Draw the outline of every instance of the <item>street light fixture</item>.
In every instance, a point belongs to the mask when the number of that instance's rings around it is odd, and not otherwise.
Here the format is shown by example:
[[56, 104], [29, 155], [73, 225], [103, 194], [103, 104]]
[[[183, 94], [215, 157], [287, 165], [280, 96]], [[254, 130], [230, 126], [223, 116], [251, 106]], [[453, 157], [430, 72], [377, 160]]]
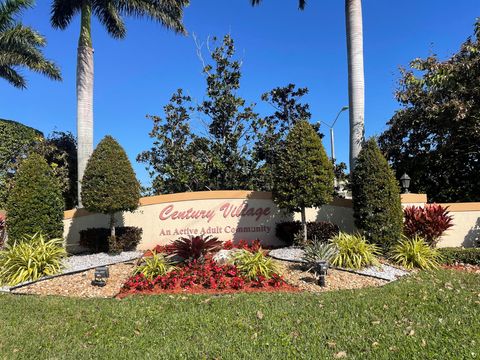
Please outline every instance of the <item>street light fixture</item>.
[[409, 190], [411, 179], [405, 172], [400, 179], [403, 190], [405, 194], [408, 194], [409, 192]]

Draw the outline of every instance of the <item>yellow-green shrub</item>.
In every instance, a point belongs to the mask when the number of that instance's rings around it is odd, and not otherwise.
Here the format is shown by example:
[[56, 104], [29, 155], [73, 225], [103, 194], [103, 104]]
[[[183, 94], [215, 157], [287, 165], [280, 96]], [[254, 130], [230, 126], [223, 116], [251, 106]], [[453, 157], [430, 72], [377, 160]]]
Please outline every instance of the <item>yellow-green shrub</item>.
[[332, 259], [332, 265], [345, 268], [354, 269], [359, 269], [366, 266], [375, 265], [379, 265], [376, 256], [380, 254], [380, 248], [374, 244], [370, 244], [361, 234], [352, 234], [340, 233], [332, 239], [332, 243], [338, 248], [338, 254]]
[[175, 269], [172, 261], [166, 258], [164, 254], [154, 252], [152, 256], [144, 258], [143, 263], [139, 265], [135, 271], [135, 274], [143, 274], [147, 279], [152, 280], [157, 277], [166, 275], [169, 272]]
[[277, 269], [271, 258], [267, 257], [261, 250], [255, 252], [251, 252], [247, 250], [242, 250], [237, 253], [233, 258], [233, 262], [242, 275], [251, 280], [254, 280], [258, 278], [258, 276], [262, 276], [267, 279], [271, 278], [273, 274], [277, 273]]
[[408, 269], [414, 268], [414, 267], [427, 270], [430, 269], [434, 269], [438, 267], [440, 263], [441, 255], [437, 249], [433, 248], [421, 237], [417, 236], [410, 238], [405, 236], [395, 245], [394, 245], [391, 251], [391, 258], [398, 264]]

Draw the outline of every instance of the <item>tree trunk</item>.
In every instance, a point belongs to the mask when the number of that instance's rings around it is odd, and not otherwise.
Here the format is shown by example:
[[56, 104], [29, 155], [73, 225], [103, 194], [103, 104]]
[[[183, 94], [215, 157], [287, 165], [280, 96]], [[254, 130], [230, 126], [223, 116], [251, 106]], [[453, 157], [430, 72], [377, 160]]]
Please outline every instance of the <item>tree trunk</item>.
[[301, 216], [303, 235], [305, 245], [306, 244], [308, 240], [307, 229], [306, 216], [306, 212], [305, 207], [302, 207], [301, 212]]
[[113, 239], [114, 238], [116, 234], [115, 231], [115, 214], [110, 214], [110, 235]]
[[349, 88], [349, 106], [350, 128], [350, 171], [354, 169], [356, 160], [361, 149], [364, 138], [364, 70], [363, 47], [362, 5], [361, 0], [346, 0], [346, 18], [347, 40]]
[[82, 207], [81, 194], [81, 183], [87, 163], [93, 151], [93, 85], [94, 67], [93, 50], [91, 40], [90, 26], [91, 20], [91, 8], [87, 5], [82, 6], [81, 21], [81, 29], [78, 47], [77, 58], [77, 86], [77, 131], [78, 153], [78, 201], [79, 207]]

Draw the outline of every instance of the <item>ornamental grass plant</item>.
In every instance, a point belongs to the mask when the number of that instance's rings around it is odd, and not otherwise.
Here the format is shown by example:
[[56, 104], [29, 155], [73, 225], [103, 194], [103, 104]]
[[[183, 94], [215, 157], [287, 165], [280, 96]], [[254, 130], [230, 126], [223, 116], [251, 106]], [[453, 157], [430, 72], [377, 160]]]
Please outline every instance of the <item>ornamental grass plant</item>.
[[416, 235], [412, 239], [405, 236], [395, 245], [393, 247], [391, 251], [391, 257], [393, 261], [407, 269], [417, 268], [425, 270], [430, 270], [438, 268], [441, 262], [441, 255], [439, 251], [431, 246], [421, 237]]
[[153, 252], [152, 256], [144, 258], [142, 263], [135, 269], [135, 274], [143, 274], [147, 280], [152, 280], [159, 276], [163, 276], [176, 268], [171, 260], [166, 257], [163, 253], [159, 253]]
[[368, 243], [365, 237], [360, 234], [349, 234], [341, 232], [332, 239], [332, 243], [338, 248], [338, 254], [332, 259], [332, 265], [349, 269], [358, 269], [372, 265], [378, 265], [379, 263], [376, 256], [380, 254], [380, 247], [374, 244]]
[[67, 255], [63, 245], [63, 239], [57, 238], [48, 240], [42, 233], [37, 233], [31, 236], [25, 236], [23, 241], [7, 244], [4, 250], [0, 252], [0, 285], [14, 286], [23, 282], [39, 280], [41, 277], [54, 275], [60, 272], [63, 266], [62, 261]]
[[263, 251], [259, 250], [255, 252], [251, 252], [247, 250], [242, 250], [234, 256], [232, 261], [239, 271], [243, 276], [250, 280], [254, 280], [260, 277], [268, 279], [278, 272], [272, 258], [266, 256]]

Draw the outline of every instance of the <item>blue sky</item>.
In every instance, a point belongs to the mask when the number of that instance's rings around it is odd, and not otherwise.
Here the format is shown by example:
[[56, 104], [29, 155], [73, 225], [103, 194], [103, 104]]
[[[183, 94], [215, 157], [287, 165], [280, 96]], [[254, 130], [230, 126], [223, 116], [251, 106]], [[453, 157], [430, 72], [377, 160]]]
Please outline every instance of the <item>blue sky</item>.
[[[251, 8], [249, 0], [192, 0], [192, 5], [185, 11], [185, 23], [190, 33], [204, 40], [210, 35], [222, 36], [229, 32], [235, 40], [237, 49], [244, 61], [241, 95], [250, 101], [259, 103], [257, 109], [262, 114], [268, 114], [272, 110], [267, 105], [261, 104], [260, 95], [274, 87], [293, 83], [311, 89], [306, 101], [310, 103], [314, 121], [331, 121], [341, 107], [348, 104], [344, 0], [310, 0], [305, 11], [297, 11], [297, 0], [264, 0], [262, 7]], [[123, 41], [113, 40], [97, 22], [93, 27], [93, 43], [95, 50], [95, 98], [94, 105], [95, 127], [95, 144], [107, 134], [114, 136], [124, 146], [142, 183], [148, 184], [149, 179], [143, 165], [136, 163], [135, 158], [138, 153], [150, 147], [151, 141], [148, 134], [153, 124], [145, 118], [145, 114], [162, 114], [162, 108], [176, 88], [182, 87], [194, 98], [201, 100], [205, 87], [192, 36], [184, 37], [176, 35], [149, 21], [128, 19], [128, 37]], [[473, 33], [473, 23], [480, 14], [480, 1], [476, 0], [405, 0], [399, 1], [363, 0], [366, 91], [366, 132], [367, 136], [381, 133], [398, 106], [393, 96], [399, 75], [398, 67], [407, 65], [412, 59], [435, 53], [444, 58], [456, 51], [461, 43]], [[0, 79], [0, 118], [13, 119], [38, 129], [47, 134], [54, 130], [75, 131], [76, 114], [75, 81], [76, 51], [79, 29], [78, 18], [66, 31], [54, 30], [49, 25], [50, 1], [38, 0], [38, 6], [24, 14], [23, 22], [34, 27], [47, 37], [49, 43], [45, 54], [62, 68], [63, 82], [54, 82], [31, 73], [25, 73], [29, 82], [29, 90], [19, 91]], [[343, 114], [335, 128], [337, 159], [348, 162], [348, 114]], [[325, 136], [324, 143], [329, 150], [329, 138]]]

